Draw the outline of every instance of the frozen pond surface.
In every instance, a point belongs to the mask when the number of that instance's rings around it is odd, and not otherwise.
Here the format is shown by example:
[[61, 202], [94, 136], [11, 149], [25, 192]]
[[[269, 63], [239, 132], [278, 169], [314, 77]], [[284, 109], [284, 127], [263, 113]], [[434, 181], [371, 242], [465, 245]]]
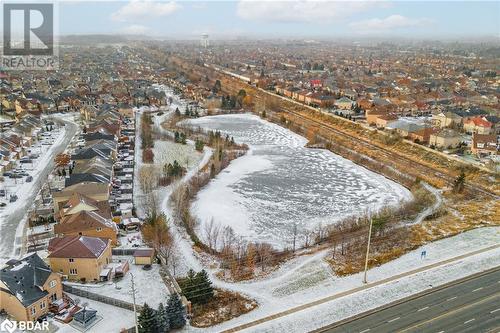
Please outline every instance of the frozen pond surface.
[[204, 239], [204, 225], [212, 219], [218, 224], [231, 226], [238, 235], [254, 241], [267, 242], [279, 247], [290, 246], [293, 236], [294, 225], [297, 225], [298, 234], [303, 235], [308, 230], [314, 230], [320, 224], [324, 225], [334, 223], [345, 217], [411, 198], [411, 193], [402, 186], [326, 150], [305, 148], [306, 139], [282, 127], [265, 121], [254, 115], [221, 115], [188, 120], [191, 125], [207, 129], [217, 130], [234, 137], [236, 142], [249, 144], [250, 150], [247, 155], [234, 161], [203, 189], [199, 193], [192, 207], [193, 214], [199, 218], [198, 234]]

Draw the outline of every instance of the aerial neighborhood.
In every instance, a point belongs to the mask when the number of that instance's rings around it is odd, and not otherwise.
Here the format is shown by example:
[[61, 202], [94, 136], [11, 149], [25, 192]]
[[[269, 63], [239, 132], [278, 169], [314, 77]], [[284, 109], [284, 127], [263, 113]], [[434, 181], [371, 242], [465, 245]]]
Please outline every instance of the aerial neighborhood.
[[[104, 40], [96, 46], [86, 42], [69, 42], [61, 49], [59, 69], [47, 71], [0, 71], [0, 242], [0, 311], [3, 318], [19, 321], [48, 322], [54, 331], [74, 332], [162, 332], [185, 328], [237, 330], [270, 322], [301, 305], [312, 308], [320, 295], [368, 286], [367, 272], [388, 280], [400, 269], [428, 271], [426, 251], [433, 252], [430, 260], [477, 265], [495, 262], [487, 254], [475, 261], [465, 250], [484, 241], [492, 252], [498, 240], [493, 228], [498, 227], [498, 174], [500, 170], [499, 68], [492, 66], [492, 49], [483, 45], [362, 43], [307, 40], [284, 41], [221, 41], [209, 44], [205, 33], [201, 42], [193, 41]], [[453, 257], [451, 242], [460, 238], [458, 253], [464, 261]], [[456, 268], [457, 279], [466, 269]]]

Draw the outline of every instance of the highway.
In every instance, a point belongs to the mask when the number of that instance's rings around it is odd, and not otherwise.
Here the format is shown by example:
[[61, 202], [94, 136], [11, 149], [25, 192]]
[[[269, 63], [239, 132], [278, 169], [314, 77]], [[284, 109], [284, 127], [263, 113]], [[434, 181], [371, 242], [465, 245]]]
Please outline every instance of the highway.
[[379, 310], [359, 315], [316, 331], [315, 332], [335, 333], [356, 332], [361, 333], [392, 332], [432, 332], [436, 333], [457, 332], [500, 332], [500, 268], [456, 284], [451, 283], [443, 288], [438, 288], [434, 291], [388, 307], [383, 307]]

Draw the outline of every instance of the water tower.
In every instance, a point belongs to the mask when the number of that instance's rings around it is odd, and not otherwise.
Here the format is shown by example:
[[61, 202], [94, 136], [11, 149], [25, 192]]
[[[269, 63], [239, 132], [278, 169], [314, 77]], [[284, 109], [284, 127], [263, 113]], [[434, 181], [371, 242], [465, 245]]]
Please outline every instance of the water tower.
[[207, 33], [203, 33], [201, 37], [201, 46], [205, 48], [208, 48], [209, 46], [209, 35]]

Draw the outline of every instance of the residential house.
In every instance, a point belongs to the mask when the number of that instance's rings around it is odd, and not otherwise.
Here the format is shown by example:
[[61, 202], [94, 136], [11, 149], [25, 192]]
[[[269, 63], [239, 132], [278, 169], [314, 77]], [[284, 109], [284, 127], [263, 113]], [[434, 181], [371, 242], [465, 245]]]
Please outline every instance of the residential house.
[[484, 134], [473, 133], [472, 137], [472, 141], [471, 152], [480, 156], [489, 155], [497, 155], [499, 151], [499, 147], [497, 135], [493, 134], [488, 135]]
[[396, 115], [392, 114], [383, 114], [375, 118], [375, 123], [377, 128], [385, 128], [389, 123], [394, 121], [398, 119], [398, 118]]
[[334, 104], [337, 108], [345, 110], [351, 109], [354, 104], [354, 102], [350, 99], [346, 97], [342, 97], [334, 102]]
[[88, 210], [82, 210], [77, 213], [68, 215], [61, 219], [54, 227], [54, 233], [59, 236], [70, 236], [81, 235], [91, 237], [96, 237], [110, 239], [112, 247], [117, 245], [117, 237], [118, 229], [116, 224], [110, 219], [100, 214], [98, 210]]
[[462, 117], [452, 112], [442, 112], [432, 115], [432, 121], [435, 126], [442, 128], [447, 127], [451, 127], [452, 125], [459, 124], [462, 122]]
[[493, 124], [490, 122], [484, 117], [477, 116], [465, 120], [463, 123], [464, 123], [464, 130], [468, 133], [489, 134], [491, 133], [492, 128]]
[[56, 215], [60, 210], [75, 193], [81, 194], [96, 201], [108, 201], [110, 193], [110, 184], [106, 183], [95, 183], [91, 182], [89, 183], [78, 183], [67, 187], [60, 191], [55, 192], [54, 191], [52, 195], [54, 204], [54, 211]]
[[53, 272], [49, 266], [35, 253], [27, 256], [19, 260], [9, 260], [6, 265], [1, 269], [0, 280], [0, 310], [5, 311], [17, 321], [34, 321], [48, 313], [50, 304], [62, 298], [62, 292], [61, 278], [59, 274]]
[[438, 148], [454, 148], [460, 145], [462, 141], [462, 137], [454, 130], [445, 128], [438, 132], [430, 135], [429, 141], [429, 145], [434, 146]]
[[90, 237], [77, 235], [73, 236], [57, 237], [50, 240], [48, 248], [49, 253], [48, 258], [50, 265], [53, 271], [61, 273], [66, 278], [71, 280], [92, 281], [99, 281], [109, 279], [111, 272], [105, 274], [105, 276], [101, 276], [101, 272], [107, 272], [106, 267], [111, 261], [112, 256], [111, 249], [111, 240], [106, 238]]

